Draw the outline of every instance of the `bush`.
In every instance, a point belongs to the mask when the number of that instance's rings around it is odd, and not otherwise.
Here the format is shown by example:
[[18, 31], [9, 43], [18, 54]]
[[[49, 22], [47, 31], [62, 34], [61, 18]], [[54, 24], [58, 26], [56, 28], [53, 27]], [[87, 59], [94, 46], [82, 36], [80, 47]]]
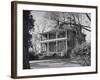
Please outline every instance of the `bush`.
[[36, 56], [34, 51], [33, 53], [29, 53], [29, 60], [37, 60], [38, 58], [37, 54]]
[[77, 45], [76, 46], [73, 50], [72, 48], [71, 56], [70, 54], [71, 58], [73, 58], [77, 59], [77, 60], [81, 65], [86, 66], [90, 66], [91, 64], [91, 59], [90, 61], [91, 57], [91, 48], [90, 43], [87, 43], [85, 42], [80, 45], [79, 44]]

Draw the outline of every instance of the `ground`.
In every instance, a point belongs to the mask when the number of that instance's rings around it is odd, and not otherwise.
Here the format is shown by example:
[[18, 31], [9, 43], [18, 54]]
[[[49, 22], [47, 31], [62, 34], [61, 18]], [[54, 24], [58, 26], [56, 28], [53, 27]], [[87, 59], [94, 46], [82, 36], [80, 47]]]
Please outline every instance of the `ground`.
[[78, 63], [76, 62], [78, 61], [67, 59], [53, 59], [49, 60], [40, 60], [34, 61], [30, 61], [30, 65], [31, 69], [32, 69], [36, 68], [34, 69], [38, 68], [36, 69], [41, 68], [50, 68], [63, 67], [77, 67], [82, 66]]

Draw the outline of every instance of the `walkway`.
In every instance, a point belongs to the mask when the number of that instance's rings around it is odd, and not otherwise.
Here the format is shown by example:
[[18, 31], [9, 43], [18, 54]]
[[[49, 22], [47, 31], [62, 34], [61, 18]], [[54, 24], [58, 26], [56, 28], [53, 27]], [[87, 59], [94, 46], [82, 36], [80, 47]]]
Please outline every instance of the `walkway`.
[[67, 59], [53, 59], [51, 60], [44, 60], [30, 61], [30, 63], [31, 69], [36, 68], [34, 69], [39, 68], [51, 68], [64, 67], [77, 67], [82, 66], [76, 62], [78, 61], [74, 61]]

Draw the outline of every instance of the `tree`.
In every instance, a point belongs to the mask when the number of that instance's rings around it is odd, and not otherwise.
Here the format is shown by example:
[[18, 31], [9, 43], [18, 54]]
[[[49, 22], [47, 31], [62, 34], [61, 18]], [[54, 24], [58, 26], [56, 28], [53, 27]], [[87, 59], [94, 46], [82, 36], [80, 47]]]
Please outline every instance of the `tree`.
[[[46, 12], [46, 15], [45, 13], [44, 17], [54, 21], [55, 22], [57, 26], [56, 27], [60, 25], [61, 24], [67, 24], [74, 25], [78, 26], [79, 29], [79, 26], [82, 26], [80, 28], [87, 30], [87, 31], [91, 31], [90, 28], [90, 26], [86, 26], [81, 24], [81, 19], [82, 15], [86, 15], [86, 18], [90, 20], [88, 21], [91, 21], [91, 19], [88, 13], [77, 13], [67, 12], [69, 13], [63, 12]], [[81, 30], [82, 29], [80, 29], [80, 30]]]
[[33, 19], [31, 14], [30, 16], [30, 11], [24, 10], [23, 13], [23, 68], [25, 69], [29, 69], [30, 68], [29, 59], [29, 51], [28, 50], [30, 46], [32, 47], [30, 40], [32, 37], [29, 32], [31, 28], [32, 29], [33, 28], [34, 30], [34, 19]]

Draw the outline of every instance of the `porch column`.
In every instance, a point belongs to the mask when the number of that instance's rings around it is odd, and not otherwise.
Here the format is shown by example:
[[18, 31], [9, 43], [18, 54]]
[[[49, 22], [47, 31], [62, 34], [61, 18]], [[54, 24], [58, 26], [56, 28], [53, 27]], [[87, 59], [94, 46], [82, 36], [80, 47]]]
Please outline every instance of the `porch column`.
[[[40, 43], [41, 49], [42, 52], [42, 43]], [[41, 34], [40, 39], [42, 42], [42, 36]]]
[[[47, 42], [47, 55], [49, 55], [49, 42]], [[47, 41], [49, 38], [49, 33], [47, 33]]]
[[68, 40], [67, 35], [67, 29], [66, 32], [66, 51], [67, 49], [67, 38]]
[[[57, 51], [58, 53], [58, 43], [57, 42], [59, 41], [56, 41], [56, 52], [58, 55]], [[57, 40], [58, 33], [57, 31], [56, 34], [56, 38]]]

